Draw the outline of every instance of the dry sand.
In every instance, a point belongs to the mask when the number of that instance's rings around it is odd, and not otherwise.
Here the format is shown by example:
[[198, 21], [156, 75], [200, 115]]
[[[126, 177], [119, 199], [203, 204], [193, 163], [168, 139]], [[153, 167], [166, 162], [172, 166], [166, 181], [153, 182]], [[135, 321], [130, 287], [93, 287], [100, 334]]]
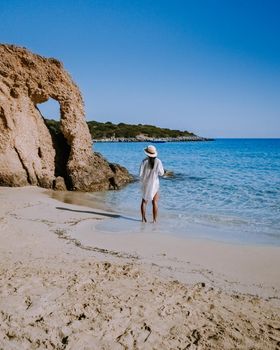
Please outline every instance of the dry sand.
[[[280, 349], [280, 249], [276, 247], [250, 247], [221, 244], [213, 242], [190, 240], [150, 234], [136, 235], [119, 235], [117, 241], [114, 235], [99, 232], [96, 227], [104, 217], [101, 210], [61, 203], [46, 196], [41, 189], [29, 187], [25, 188], [0, 188], [0, 349], [180, 349]], [[62, 207], [69, 210], [61, 210], [56, 207]]]

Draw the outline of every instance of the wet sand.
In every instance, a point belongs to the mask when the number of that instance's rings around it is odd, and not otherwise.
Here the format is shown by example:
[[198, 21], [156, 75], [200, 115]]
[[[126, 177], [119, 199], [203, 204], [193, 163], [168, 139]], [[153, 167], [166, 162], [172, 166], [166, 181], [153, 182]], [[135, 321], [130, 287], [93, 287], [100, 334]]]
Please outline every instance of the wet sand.
[[280, 249], [276, 247], [256, 247], [232, 245], [202, 240], [188, 240], [146, 231], [142, 234], [118, 234], [103, 232], [97, 228], [102, 220], [119, 220], [118, 213], [105, 212], [97, 202], [96, 209], [63, 203], [48, 197], [41, 188], [2, 188], [0, 194], [0, 349], [181, 349], [280, 349]]

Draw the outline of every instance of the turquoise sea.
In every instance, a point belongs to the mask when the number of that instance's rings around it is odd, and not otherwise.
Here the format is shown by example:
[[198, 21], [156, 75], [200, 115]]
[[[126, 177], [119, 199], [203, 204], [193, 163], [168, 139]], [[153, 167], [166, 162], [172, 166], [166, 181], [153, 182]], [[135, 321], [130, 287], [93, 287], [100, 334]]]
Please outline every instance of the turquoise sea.
[[[194, 237], [246, 244], [259, 244], [280, 245], [280, 139], [218, 139], [212, 142], [193, 142], [163, 143], [155, 144], [165, 169], [175, 172], [174, 176], [169, 178], [161, 178], [160, 185], [159, 221], [152, 229], [160, 232], [194, 238]], [[138, 221], [140, 217], [139, 208], [141, 197], [139, 180], [118, 191], [92, 194], [93, 201], [97, 198], [105, 204], [108, 209], [121, 215], [120, 220], [103, 223], [101, 229], [117, 233], [125, 231], [136, 232], [143, 230], [143, 224]], [[146, 143], [95, 143], [94, 151], [102, 153], [110, 162], [114, 162], [124, 165], [137, 178], [140, 163], [145, 156], [143, 152]], [[151, 219], [151, 206], [148, 210]], [[154, 225], [148, 224], [149, 230]]]

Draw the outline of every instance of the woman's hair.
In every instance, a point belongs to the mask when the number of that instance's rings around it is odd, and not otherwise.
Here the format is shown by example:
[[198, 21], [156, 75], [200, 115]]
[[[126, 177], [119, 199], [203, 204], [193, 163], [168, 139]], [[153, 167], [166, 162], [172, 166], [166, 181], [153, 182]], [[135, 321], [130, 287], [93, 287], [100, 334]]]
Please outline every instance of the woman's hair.
[[149, 165], [149, 166], [152, 170], [154, 167], [155, 161], [155, 157], [148, 157]]

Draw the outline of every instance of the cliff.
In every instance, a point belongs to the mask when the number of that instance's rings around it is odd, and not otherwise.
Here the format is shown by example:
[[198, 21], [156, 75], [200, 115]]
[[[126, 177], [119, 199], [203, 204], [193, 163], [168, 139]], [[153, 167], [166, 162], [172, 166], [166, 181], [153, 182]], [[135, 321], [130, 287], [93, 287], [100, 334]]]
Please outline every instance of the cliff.
[[[11, 186], [18, 186], [35, 185], [47, 188], [54, 188], [87, 191], [101, 190], [118, 187], [130, 181], [131, 177], [126, 169], [116, 164], [109, 164], [101, 155], [93, 153], [90, 133], [84, 117], [84, 107], [82, 97], [78, 87], [64, 69], [61, 62], [53, 58], [47, 58], [31, 53], [27, 49], [9, 45], [0, 45], [0, 181], [0, 185]], [[60, 104], [60, 133], [51, 133], [45, 124], [44, 119], [37, 106], [41, 103], [46, 102], [50, 97]]]

